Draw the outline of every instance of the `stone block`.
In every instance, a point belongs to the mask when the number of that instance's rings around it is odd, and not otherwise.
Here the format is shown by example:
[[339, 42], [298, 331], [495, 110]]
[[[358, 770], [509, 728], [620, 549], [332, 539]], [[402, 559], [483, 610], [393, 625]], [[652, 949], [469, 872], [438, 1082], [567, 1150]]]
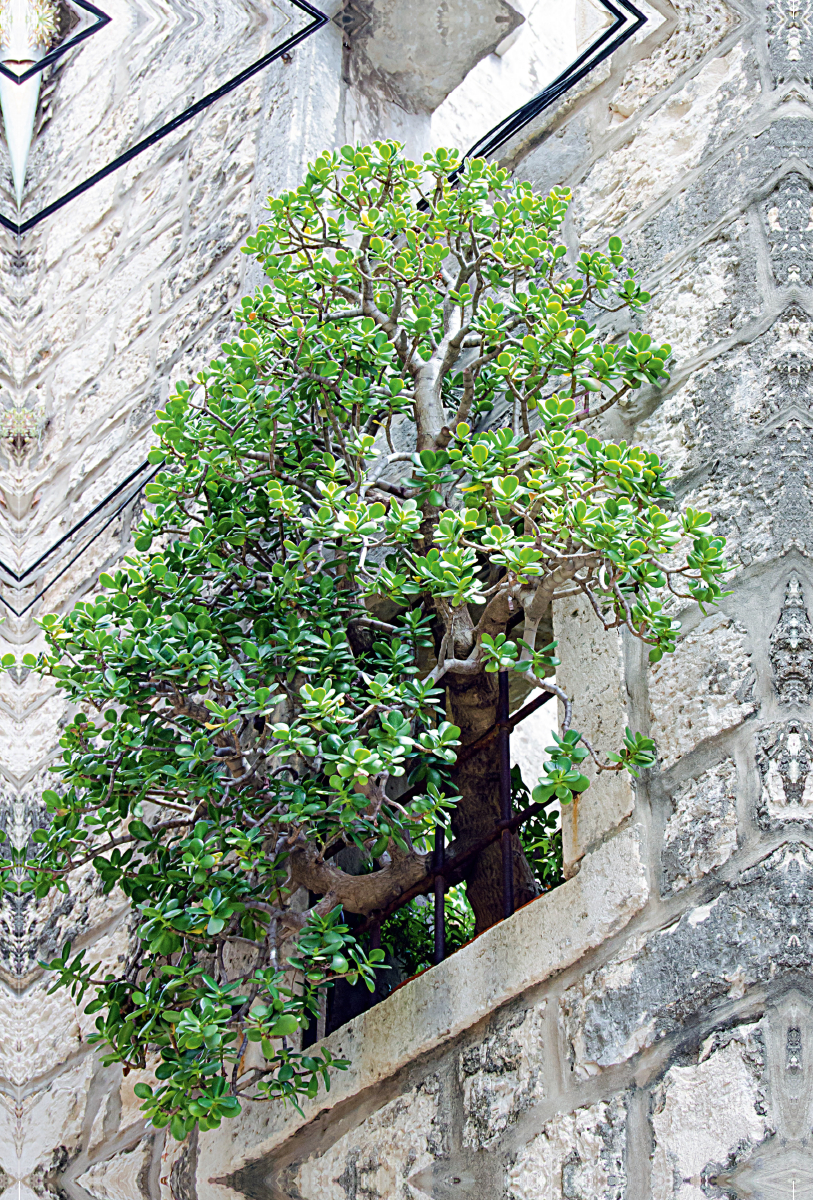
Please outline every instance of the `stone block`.
[[531, 1009], [498, 1022], [498, 1027], [459, 1055], [458, 1068], [463, 1090], [464, 1123], [463, 1128], [463, 1145], [480, 1149], [493, 1145], [520, 1114], [544, 1096], [543, 1068], [545, 1051], [542, 1034], [545, 1010], [545, 1002]]
[[[547, 703], [515, 727], [510, 737], [511, 766], [519, 766], [523, 781], [531, 791], [542, 773], [543, 764], [546, 758], [545, 748], [552, 744], [552, 731], [558, 731], [558, 714], [556, 698], [550, 698]], [[522, 703], [527, 703], [541, 693], [533, 692]]]
[[150, 1200], [149, 1175], [152, 1157], [152, 1138], [147, 1138], [129, 1149], [94, 1163], [76, 1179], [76, 1184], [96, 1200]]
[[753, 679], [750, 664], [750, 650], [746, 631], [740, 622], [719, 612], [707, 618], [680, 639], [675, 652], [666, 656], [651, 668], [649, 687], [651, 718], [651, 735], [656, 741], [659, 759], [664, 768], [669, 767], [704, 741], [739, 726], [757, 708], [752, 695]]
[[366, 20], [354, 41], [352, 67], [354, 79], [366, 90], [374, 90], [411, 112], [432, 112], [461, 82], [480, 59], [492, 52], [524, 19], [504, 0], [481, 0], [464, 8], [453, 5], [438, 6], [437, 0], [418, 0], [406, 10], [389, 0], [373, 0], [360, 7]]
[[[626, 67], [610, 102], [611, 126], [617, 127], [639, 114], [644, 106], [666, 90], [704, 58], [713, 56], [718, 46], [732, 31], [741, 19], [737, 11], [722, 0], [676, 0], [671, 6], [667, 28], [658, 31], [661, 35], [649, 54]], [[658, 27], [660, 13], [653, 11], [643, 32], [650, 40], [652, 29]]]
[[811, 447], [808, 427], [798, 410], [798, 384], [794, 364], [809, 354], [813, 333], [810, 320], [801, 310], [792, 307], [744, 345], [729, 348], [695, 371], [682, 386], [664, 397], [651, 400], [649, 414], [636, 425], [635, 437], [649, 447], [657, 448], [680, 474], [694, 464], [682, 490], [682, 502], [712, 512], [714, 532], [727, 538], [726, 554], [730, 562], [746, 566], [810, 545], [811, 507], [804, 474]]
[[359, 1195], [371, 1200], [419, 1200], [423, 1194], [409, 1184], [409, 1177], [427, 1167], [447, 1150], [438, 1112], [439, 1082], [431, 1077], [419, 1086], [390, 1102], [350, 1132], [338, 1139], [328, 1151], [305, 1162], [296, 1174], [296, 1185], [303, 1200], [346, 1200], [347, 1196]]
[[753, 77], [742, 46], [737, 45], [727, 55], [708, 60], [696, 74], [639, 124], [630, 138], [613, 153], [602, 157], [582, 183], [576, 198], [575, 217], [583, 237], [592, 244], [598, 244], [659, 200], [670, 187], [700, 164], [724, 131], [733, 132], [752, 100]]
[[745, 1026], [723, 1036], [721, 1045], [712, 1049], [717, 1040], [712, 1036], [703, 1048], [696, 1064], [671, 1066], [655, 1094], [652, 1118], [654, 1145], [652, 1169], [652, 1200], [704, 1200], [721, 1169], [747, 1157], [768, 1131], [760, 1089], [761, 1043], [755, 1026]]
[[686, 1023], [712, 1015], [718, 1005], [741, 998], [749, 988], [794, 975], [813, 957], [813, 932], [796, 917], [813, 899], [813, 852], [800, 844], [788, 843], [745, 871], [708, 904], [693, 907], [666, 928], [634, 938], [602, 968], [590, 972], [564, 993], [561, 1002], [561, 1019], [577, 1077], [584, 1078], [628, 1060], [666, 1036], [677, 1036]]
[[546, 1123], [542, 1131], [518, 1152], [505, 1177], [505, 1200], [575, 1200], [622, 1200], [626, 1195], [626, 1108], [622, 1095], [607, 1102], [601, 1102], [558, 1115]]
[[[182, 1142], [178, 1142], [170, 1136], [166, 1136], [161, 1150], [158, 1187], [160, 1200], [185, 1200], [196, 1195], [195, 1182], [196, 1148], [196, 1140], [193, 1135]], [[230, 1190], [226, 1194], [234, 1195]]]
[[[554, 603], [554, 633], [558, 643], [556, 654], [561, 661], [557, 671], [557, 683], [573, 701], [573, 727], [583, 733], [602, 756], [620, 748], [628, 719], [621, 636], [617, 630], [604, 630], [586, 597], [572, 597]], [[602, 838], [631, 814], [634, 806], [634, 795], [628, 773], [599, 773], [589, 758], [581, 766], [591, 782], [590, 788], [562, 808], [563, 854], [565, 874], [571, 874], [587, 849]], [[564, 714], [560, 703], [559, 721]]]
[[756, 810], [759, 824], [764, 829], [781, 827], [789, 822], [802, 822], [809, 825], [813, 820], [813, 730], [810, 725], [797, 720], [790, 720], [781, 725], [775, 724], [757, 732], [756, 760], [760, 776], [761, 788]]
[[695, 882], [728, 860], [737, 848], [737, 772], [733, 759], [726, 759], [714, 767], [682, 785], [673, 796], [674, 811], [666, 823], [661, 859], [664, 890], [675, 892]]
[[87, 1096], [96, 1065], [94, 1058], [86, 1054], [80, 1061], [68, 1067], [37, 1092], [25, 1100], [21, 1106], [20, 1128], [25, 1130], [25, 1137], [13, 1139], [10, 1146], [4, 1136], [0, 1149], [0, 1161], [5, 1163], [6, 1155], [10, 1155], [9, 1173], [20, 1179], [33, 1176], [41, 1178], [63, 1163], [64, 1158], [75, 1154], [80, 1147], [84, 1128]]
[[51, 692], [24, 721], [14, 720], [10, 714], [0, 711], [0, 770], [7, 776], [21, 781], [48, 762], [52, 758], [57, 747], [67, 703], [65, 696], [58, 693]]
[[716, 237], [705, 243], [687, 260], [683, 260], [670, 272], [662, 275], [653, 289], [654, 297], [647, 318], [647, 330], [656, 344], [667, 343], [673, 347], [672, 370], [676, 371], [715, 344], [726, 339], [762, 313], [765, 297], [757, 282], [757, 254], [748, 220], [742, 217], [727, 225]]
[[[58, 1069], [61, 1064], [83, 1051], [87, 1044], [87, 1036], [95, 1031], [95, 1015], [86, 1015], [84, 1009], [93, 997], [89, 994], [79, 1005], [65, 989], [48, 996], [53, 980], [49, 973], [32, 984], [20, 998], [8, 997], [0, 1009], [0, 1049], [3, 1075], [18, 1087], [44, 1076]], [[87, 960], [101, 969], [120, 970], [129, 946], [129, 937], [126, 927], [122, 927], [98, 939], [88, 950]], [[36, 1023], [26, 1019], [26, 1013], [37, 1012]]]

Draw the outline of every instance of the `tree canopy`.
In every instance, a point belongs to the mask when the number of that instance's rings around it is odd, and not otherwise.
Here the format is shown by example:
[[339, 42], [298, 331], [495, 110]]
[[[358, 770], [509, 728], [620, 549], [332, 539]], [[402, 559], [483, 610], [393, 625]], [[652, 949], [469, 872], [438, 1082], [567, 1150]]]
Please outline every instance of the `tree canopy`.
[[[334, 1065], [327, 1051], [301, 1050], [298, 1033], [317, 1009], [319, 991], [338, 977], [370, 983], [384, 952], [364, 950], [350, 918], [374, 918], [427, 880], [434, 831], [447, 830], [451, 863], [498, 819], [498, 768], [492, 750], [455, 765], [457, 753], [494, 723], [497, 671], [508, 670], [559, 697], [563, 721], [533, 795], [537, 802], [567, 801], [588, 784], [579, 764], [591, 753], [602, 770], [641, 769], [655, 762], [652, 742], [630, 731], [622, 747], [587, 747], [571, 725], [571, 701], [552, 680], [551, 605], [556, 597], [585, 595], [599, 623], [646, 642], [652, 660], [673, 649], [679, 632], [669, 597], [712, 603], [720, 594], [724, 542], [709, 533], [710, 514], [673, 508], [665, 468], [653, 451], [591, 435], [590, 423], [630, 391], [666, 381], [670, 350], [636, 330], [617, 343], [602, 333], [621, 311], [637, 315], [647, 302], [615, 236], [606, 249], [570, 254], [559, 238], [571, 193], [561, 187], [542, 197], [501, 167], [441, 150], [413, 163], [395, 142], [322, 154], [299, 187], [269, 201], [267, 219], [244, 247], [263, 267], [268, 282], [239, 306], [236, 336], [195, 382], [181, 383], [156, 420], [155, 474], [131, 554], [70, 612], [41, 618], [48, 648], [25, 663], [52, 677], [78, 707], [61, 740], [58, 785], [45, 796], [51, 824], [36, 833], [29, 886], [40, 898], [92, 863], [106, 890], [121, 889], [139, 916], [130, 957], [121, 968], [96, 967], [69, 946], [51, 966], [58, 985], [91, 995], [104, 1062], [155, 1068], [156, 1083], [137, 1085], [148, 1116], [178, 1137], [237, 1113], [242, 1099], [313, 1096]], [[478, 932], [499, 918], [500, 857], [495, 844], [465, 872]], [[537, 882], [515, 838], [514, 868], [518, 902], [537, 894]]]

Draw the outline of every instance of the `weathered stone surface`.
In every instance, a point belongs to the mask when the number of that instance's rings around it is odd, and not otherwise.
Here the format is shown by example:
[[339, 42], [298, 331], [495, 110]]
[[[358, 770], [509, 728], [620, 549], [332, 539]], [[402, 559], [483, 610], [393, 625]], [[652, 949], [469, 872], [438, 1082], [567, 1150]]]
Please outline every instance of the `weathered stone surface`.
[[696, 881], [728, 860], [737, 848], [737, 774], [734, 760], [726, 759], [715, 767], [681, 786], [673, 796], [674, 811], [665, 825], [662, 855], [662, 870], [665, 891], [676, 891]]
[[713, 513], [715, 534], [726, 536], [729, 561], [746, 565], [768, 561], [777, 553], [806, 546], [810, 536], [810, 498], [804, 468], [810, 450], [809, 365], [813, 349], [809, 317], [793, 305], [767, 329], [757, 329], [747, 343], [726, 350], [695, 371], [680, 388], [672, 392], [635, 426], [635, 437], [651, 447], [657, 445], [674, 469], [687, 474], [680, 490], [684, 502]]
[[499, 1023], [499, 1027], [460, 1055], [459, 1070], [463, 1088], [464, 1121], [463, 1144], [477, 1148], [487, 1147], [497, 1141], [508, 1126], [524, 1111], [544, 1095], [543, 1065], [544, 1051], [542, 1032], [545, 1004]]
[[[0, 1011], [0, 1069], [3, 1078], [17, 1087], [47, 1075], [86, 1047], [88, 1035], [95, 1031], [95, 1015], [85, 1015], [84, 1008], [91, 998], [90, 994], [80, 1003], [76, 1002], [67, 990], [61, 990], [52, 995], [47, 994], [53, 983], [53, 977], [47, 975], [35, 981], [21, 997], [8, 995]], [[127, 953], [130, 934], [124, 924], [99, 939], [88, 949], [87, 960], [104, 971], [106, 967], [119, 968]], [[32, 1022], [26, 1014], [37, 1013], [37, 1022]]]
[[775, 725], [759, 732], [757, 736], [757, 763], [761, 778], [761, 790], [757, 808], [758, 821], [765, 828], [775, 827], [787, 821], [813, 821], [813, 779], [810, 774], [813, 763], [813, 730], [807, 725], [793, 720], [782, 726]]
[[651, 729], [662, 765], [667, 768], [703, 741], [738, 726], [755, 710], [752, 694], [753, 677], [750, 667], [750, 652], [745, 629], [738, 621], [719, 613], [709, 617], [681, 639], [674, 655], [666, 656], [650, 670], [649, 692], [651, 709]]
[[794, 573], [789, 579], [779, 620], [771, 635], [770, 644], [770, 655], [776, 693], [783, 704], [803, 705], [809, 701], [813, 690], [813, 630], [807, 612], [802, 584], [798, 575]]
[[684, 1022], [725, 999], [739, 999], [747, 989], [804, 969], [813, 951], [813, 928], [806, 913], [813, 897], [813, 852], [803, 845], [788, 844], [743, 873], [736, 884], [725, 889], [711, 903], [691, 909], [670, 926], [631, 943], [604, 967], [588, 974], [562, 996], [562, 1018], [577, 1075], [588, 1076], [611, 1064], [622, 1062], [681, 1027]]
[[438, 1080], [430, 1078], [420, 1086], [391, 1102], [350, 1133], [339, 1139], [328, 1152], [301, 1167], [296, 1183], [304, 1200], [344, 1200], [348, 1197], [364, 1197], [371, 1200], [418, 1200], [421, 1194], [408, 1183], [409, 1177], [432, 1163], [445, 1150], [443, 1130], [438, 1123]]
[[678, 1195], [683, 1200], [698, 1200], [707, 1195], [719, 1172], [746, 1158], [768, 1131], [760, 1085], [764, 1054], [758, 1026], [745, 1026], [719, 1038], [709, 1038], [696, 1065], [672, 1066], [654, 1096], [652, 1120], [654, 1140], [652, 1187], [652, 1200], [670, 1200]]
[[158, 1180], [158, 1192], [161, 1200], [193, 1200], [196, 1195], [195, 1175], [197, 1139], [195, 1135], [181, 1143], [170, 1137], [165, 1138], [161, 1152]]
[[506, 1200], [597, 1200], [622, 1200], [627, 1194], [625, 1181], [626, 1117], [624, 1098], [619, 1096], [608, 1103], [603, 1102], [560, 1115], [547, 1122], [542, 1132], [518, 1153], [505, 1178]]
[[[561, 661], [557, 671], [557, 682], [573, 701], [573, 725], [604, 755], [619, 748], [629, 721], [623, 663], [621, 635], [618, 630], [602, 630], [586, 597], [572, 597], [554, 604], [554, 632], [558, 641], [557, 656]], [[634, 796], [628, 774], [598, 773], [590, 758], [582, 766], [591, 783], [591, 787], [562, 808], [563, 856], [566, 875], [570, 874], [587, 849], [598, 841], [632, 813]], [[559, 720], [564, 719], [560, 704]]]
[[41, 1179], [63, 1164], [64, 1159], [75, 1154], [81, 1143], [83, 1130], [86, 1098], [96, 1065], [92, 1055], [85, 1055], [76, 1065], [69, 1067], [23, 1103], [18, 1133], [9, 1146], [0, 1151], [0, 1157], [4, 1163], [13, 1146], [14, 1158], [10, 1157], [6, 1169], [14, 1178], [32, 1177]]
[[760, 314], [763, 307], [762, 297], [756, 287], [757, 257], [748, 221], [743, 218], [733, 222], [716, 236], [699, 247], [688, 260], [683, 260], [659, 281], [647, 327], [657, 344], [667, 343], [673, 347], [675, 367], [694, 359], [708, 347], [726, 339]]
[[77, 1184], [97, 1200], [148, 1200], [150, 1193], [148, 1179], [152, 1155], [152, 1142], [145, 1139], [132, 1148], [90, 1166], [77, 1180]]
[[576, 203], [576, 219], [583, 236], [593, 244], [597, 244], [626, 222], [643, 212], [678, 180], [696, 167], [712, 145], [734, 129], [753, 97], [753, 66], [739, 44], [725, 56], [709, 60], [688, 83], [672, 94], [657, 114], [642, 121], [628, 141], [614, 153], [601, 158], [582, 184]]
[[738, 23], [739, 17], [734, 9], [719, 0], [678, 0], [670, 8], [668, 31], [645, 59], [627, 68], [610, 101], [611, 127], [621, 125], [639, 112], [654, 97], [705, 57], [712, 56], [720, 43]]
[[[130, 1126], [144, 1120], [144, 1115], [141, 1108], [144, 1101], [135, 1095], [134, 1088], [139, 1083], [146, 1083], [154, 1087], [155, 1083], [154, 1069], [157, 1064], [154, 1059], [149, 1067], [142, 1070], [130, 1070], [126, 1076], [121, 1077], [116, 1096], [117, 1104], [119, 1125], [121, 1129], [126, 1129]], [[111, 1071], [111, 1086], [115, 1091], [116, 1079], [115, 1072]]]
[[419, 0], [406, 10], [389, 0], [356, 0], [352, 13], [360, 32], [354, 39], [351, 65], [354, 81], [367, 90], [377, 90], [409, 111], [433, 111], [462, 81], [481, 58], [490, 53], [523, 21], [522, 16], [504, 0], [481, 0], [464, 8], [454, 5], [439, 8], [435, 0]]
[[769, 248], [772, 273], [777, 284], [784, 285], [803, 284], [809, 287], [813, 282], [810, 259], [806, 252], [804, 241], [808, 226], [811, 203], [811, 188], [806, 179], [797, 172], [792, 172], [779, 181], [774, 190], [761, 206], [762, 221]]

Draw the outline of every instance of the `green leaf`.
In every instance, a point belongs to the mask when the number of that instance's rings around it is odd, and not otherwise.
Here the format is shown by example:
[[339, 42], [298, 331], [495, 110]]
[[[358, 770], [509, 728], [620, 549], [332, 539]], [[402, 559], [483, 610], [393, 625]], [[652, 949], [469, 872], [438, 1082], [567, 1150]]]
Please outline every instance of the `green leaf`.
[[293, 1036], [299, 1028], [299, 1023], [296, 1017], [291, 1014], [283, 1014], [276, 1021], [270, 1031], [271, 1037]]

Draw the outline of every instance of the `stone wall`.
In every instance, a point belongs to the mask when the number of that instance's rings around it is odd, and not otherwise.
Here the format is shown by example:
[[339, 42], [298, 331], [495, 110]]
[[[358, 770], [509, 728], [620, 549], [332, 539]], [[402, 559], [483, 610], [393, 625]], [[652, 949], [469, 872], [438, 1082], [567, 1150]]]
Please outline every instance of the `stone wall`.
[[[637, 37], [506, 149], [505, 160], [542, 189], [566, 181], [577, 192], [567, 236], [595, 246], [620, 231], [654, 298], [650, 329], [675, 347], [676, 367], [665, 391], [641, 393], [606, 421], [606, 432], [665, 448], [683, 502], [713, 510], [734, 562], [730, 595], [712, 612], [686, 608], [678, 652], [649, 671], [637, 645], [595, 631], [577, 607], [556, 613], [565, 679], [592, 731], [612, 733], [627, 723], [657, 738], [660, 762], [636, 787], [600, 782], [565, 819], [568, 881], [330, 1037], [354, 1064], [303, 1115], [254, 1105], [220, 1130], [179, 1145], [143, 1127], [132, 1091], [136, 1079], [101, 1070], [86, 1045], [89, 1021], [65, 996], [49, 997], [35, 962], [71, 938], [104, 962], [117, 959], [131, 934], [126, 911], [99, 899], [90, 877], [66, 900], [6, 916], [0, 1166], [19, 1200], [49, 1193], [102, 1200], [285, 1197], [313, 1200], [419, 1200], [481, 1195], [506, 1200], [699, 1200], [706, 1195], [801, 1196], [812, 1184], [810, 905], [813, 898], [813, 649], [809, 498], [813, 198], [810, 23], [789, 0], [754, 6], [720, 0], [653, 0]], [[36, 287], [20, 320], [28, 349], [9, 348], [8, 385], [29, 390], [51, 422], [3, 478], [8, 540], [27, 530], [50, 540], [143, 453], [151, 411], [175, 378], [206, 356], [227, 329], [229, 304], [244, 280], [237, 247], [269, 191], [295, 182], [307, 157], [321, 147], [380, 132], [401, 134], [418, 151], [445, 129], [495, 121], [502, 62], [540, 59], [540, 12], [526, 4], [511, 46], [486, 38], [482, 21], [511, 12], [481, 5], [478, 64], [452, 44], [454, 69], [435, 95], [380, 55], [395, 8], [357, 5], [369, 24], [343, 38], [335, 23], [195, 127], [128, 184], [40, 230], [24, 245]], [[2, 684], [2, 769], [8, 781], [8, 819], [24, 838], [64, 713], [58, 701], [30, 677]], [[123, 517], [66, 576], [52, 604], [79, 595], [127, 541]], [[564, 23], [548, 49], [551, 65], [581, 36]], [[26, 622], [7, 622], [8, 638], [30, 638]], [[587, 8], [580, 19], [589, 33], [600, 19]]]

